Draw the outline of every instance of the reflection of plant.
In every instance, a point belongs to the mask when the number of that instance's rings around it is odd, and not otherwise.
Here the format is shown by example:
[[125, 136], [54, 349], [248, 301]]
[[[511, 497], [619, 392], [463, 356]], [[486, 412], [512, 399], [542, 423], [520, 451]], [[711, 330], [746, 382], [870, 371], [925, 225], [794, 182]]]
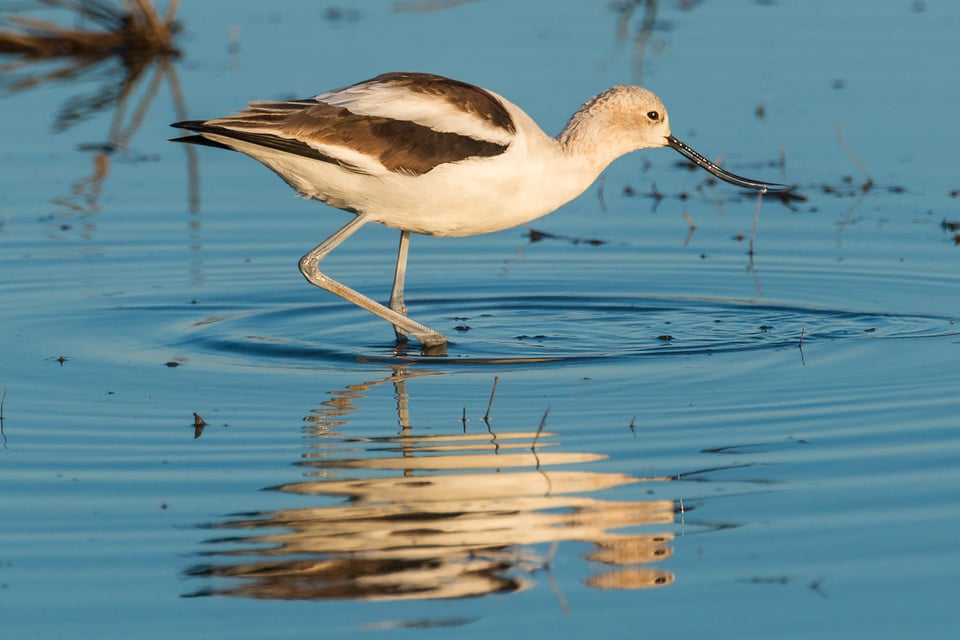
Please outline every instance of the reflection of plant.
[[629, 31], [630, 24], [638, 8], [642, 6], [645, 11], [636, 33], [632, 38], [634, 48], [632, 66], [634, 82], [642, 86], [645, 52], [656, 25], [657, 5], [657, 0], [623, 0], [612, 3], [611, 8], [617, 16], [616, 33], [618, 41], [625, 41], [630, 38]]
[[[32, 88], [53, 81], [74, 80], [83, 77], [100, 76], [105, 78], [104, 83], [93, 94], [72, 98], [65, 103], [55, 123], [55, 130], [64, 130], [97, 112], [123, 101], [152, 63], [180, 55], [172, 41], [179, 28], [174, 19], [178, 1], [171, 0], [163, 19], [148, 0], [123, 0], [121, 7], [112, 6], [100, 0], [37, 0], [38, 5], [71, 11], [79, 20], [93, 22], [103, 30], [67, 28], [52, 22], [21, 16], [10, 16], [4, 21], [15, 28], [11, 31], [0, 31], [0, 53], [18, 55], [19, 59], [0, 65], [0, 88], [12, 93]], [[41, 63], [55, 60], [66, 62], [50, 70], [28, 71]]]
[[[0, 53], [17, 57], [0, 65], [0, 91], [12, 94], [54, 82], [96, 79], [102, 82], [93, 92], [69, 98], [61, 107], [53, 126], [55, 132], [63, 131], [102, 111], [115, 109], [107, 140], [102, 144], [84, 146], [84, 150], [95, 150], [94, 172], [72, 186], [72, 195], [54, 201], [73, 211], [93, 213], [99, 209], [96, 200], [109, 169], [109, 155], [116, 150], [124, 150], [141, 123], [165, 79], [169, 85], [178, 117], [187, 117], [177, 74], [169, 62], [180, 54], [173, 41], [180, 28], [175, 18], [179, 0], [169, 0], [163, 17], [150, 0], [119, 0], [118, 6], [103, 0], [35, 0], [36, 9], [58, 9], [66, 11], [82, 24], [93, 28], [68, 28], [53, 22], [18, 15], [5, 17], [1, 23], [10, 29], [0, 29]], [[152, 70], [152, 76], [128, 117], [128, 106], [134, 91]], [[191, 177], [195, 171], [195, 154], [186, 148]], [[191, 209], [196, 201], [193, 183], [191, 189]]]
[[41, 6], [63, 9], [74, 12], [78, 18], [89, 20], [103, 27], [105, 32], [64, 28], [56, 24], [36, 19], [14, 16], [8, 22], [23, 28], [23, 34], [4, 34], [0, 47], [4, 52], [23, 53], [36, 56], [61, 57], [65, 55], [87, 55], [96, 56], [113, 55], [117, 49], [123, 49], [125, 54], [145, 53], [151, 55], [177, 52], [172, 44], [173, 26], [178, 0], [171, 0], [163, 19], [149, 0], [121, 0], [122, 7], [115, 7], [101, 0], [35, 0]]

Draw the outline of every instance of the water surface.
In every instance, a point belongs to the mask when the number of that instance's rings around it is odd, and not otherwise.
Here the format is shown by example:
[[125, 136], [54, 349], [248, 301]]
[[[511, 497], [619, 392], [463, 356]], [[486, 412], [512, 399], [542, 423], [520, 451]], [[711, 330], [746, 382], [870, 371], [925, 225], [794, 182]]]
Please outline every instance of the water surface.
[[[114, 103], [58, 130], [63, 108], [123, 77], [114, 69], [3, 96], [0, 196], [0, 384], [5, 390], [0, 457], [0, 608], [9, 637], [210, 637], [345, 637], [456, 632], [461, 637], [555, 637], [660, 635], [726, 637], [951, 637], [960, 476], [957, 385], [960, 373], [956, 171], [930, 150], [959, 144], [950, 74], [960, 13], [952, 3], [888, 1], [863, 10], [829, 3], [670, 3], [619, 12], [604, 3], [363, 3], [335, 5], [238, 3], [228, 16], [204, 2], [180, 7], [182, 53], [150, 97], [151, 66], [123, 106]], [[554, 133], [582, 100], [617, 82], [641, 82], [664, 97], [676, 135], [737, 173], [797, 184], [804, 201], [763, 200], [750, 254], [756, 199], [687, 169], [666, 149], [621, 158], [585, 196], [529, 227], [466, 239], [413, 238], [407, 292], [411, 314], [452, 339], [446, 359], [396, 351], [385, 323], [307, 285], [297, 271], [296, 259], [344, 223], [347, 215], [301, 199], [256, 163], [235, 154], [166, 144], [169, 121], [226, 114], [252, 99], [308, 95], [394, 69], [425, 70], [476, 82], [509, 97]], [[329, 258], [331, 273], [377, 299], [388, 296], [397, 232], [367, 227]]]

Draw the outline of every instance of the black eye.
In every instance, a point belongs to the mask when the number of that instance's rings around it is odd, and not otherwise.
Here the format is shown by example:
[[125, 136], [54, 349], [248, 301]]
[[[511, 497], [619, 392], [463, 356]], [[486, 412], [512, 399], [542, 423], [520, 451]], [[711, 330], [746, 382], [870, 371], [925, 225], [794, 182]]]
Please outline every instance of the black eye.
[[660, 119], [660, 115], [658, 111], [653, 110], [646, 113], [647, 117], [652, 121], [657, 121]]

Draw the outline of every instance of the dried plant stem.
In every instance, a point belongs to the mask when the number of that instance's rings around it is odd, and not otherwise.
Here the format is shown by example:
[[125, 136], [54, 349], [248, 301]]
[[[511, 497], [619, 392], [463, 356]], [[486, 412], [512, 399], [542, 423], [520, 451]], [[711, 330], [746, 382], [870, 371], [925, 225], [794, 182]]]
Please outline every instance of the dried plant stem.
[[842, 133], [839, 122], [835, 122], [835, 126], [839, 142], [851, 160], [865, 177], [866, 181], [861, 187], [864, 192], [868, 190], [874, 185], [873, 180], [866, 168], [859, 160], [851, 148], [847, 143]]
[[494, 377], [493, 385], [488, 403], [487, 409], [485, 414], [482, 419], [485, 423], [489, 421], [490, 415], [499, 378], [498, 375]]
[[4, 429], [4, 416], [5, 402], [7, 394], [7, 389], [8, 388], [4, 387], [2, 395], [0, 398], [0, 438], [2, 438], [3, 447], [6, 448], [7, 444], [7, 438]]
[[758, 191], [757, 196], [757, 200], [748, 246], [748, 254], [752, 257], [754, 254], [754, 241], [759, 222], [763, 191]]
[[550, 410], [549, 406], [545, 412], [541, 420], [539, 425], [530, 450], [535, 452], [536, 448], [537, 442], [545, 426], [547, 417], [548, 417]]

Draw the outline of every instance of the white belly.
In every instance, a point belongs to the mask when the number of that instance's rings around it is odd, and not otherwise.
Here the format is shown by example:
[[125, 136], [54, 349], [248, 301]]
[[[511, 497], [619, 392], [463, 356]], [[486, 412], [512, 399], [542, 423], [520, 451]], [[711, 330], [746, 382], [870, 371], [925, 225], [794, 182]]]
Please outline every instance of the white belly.
[[472, 159], [440, 166], [426, 173], [414, 176], [395, 173], [377, 176], [353, 172], [335, 164], [316, 161], [306, 162], [283, 154], [258, 157], [303, 195], [323, 201], [334, 207], [365, 214], [372, 220], [396, 229], [436, 236], [463, 236], [481, 234], [515, 227], [550, 213], [584, 191], [595, 178], [576, 167], [555, 162], [545, 163], [521, 148], [492, 158]]

